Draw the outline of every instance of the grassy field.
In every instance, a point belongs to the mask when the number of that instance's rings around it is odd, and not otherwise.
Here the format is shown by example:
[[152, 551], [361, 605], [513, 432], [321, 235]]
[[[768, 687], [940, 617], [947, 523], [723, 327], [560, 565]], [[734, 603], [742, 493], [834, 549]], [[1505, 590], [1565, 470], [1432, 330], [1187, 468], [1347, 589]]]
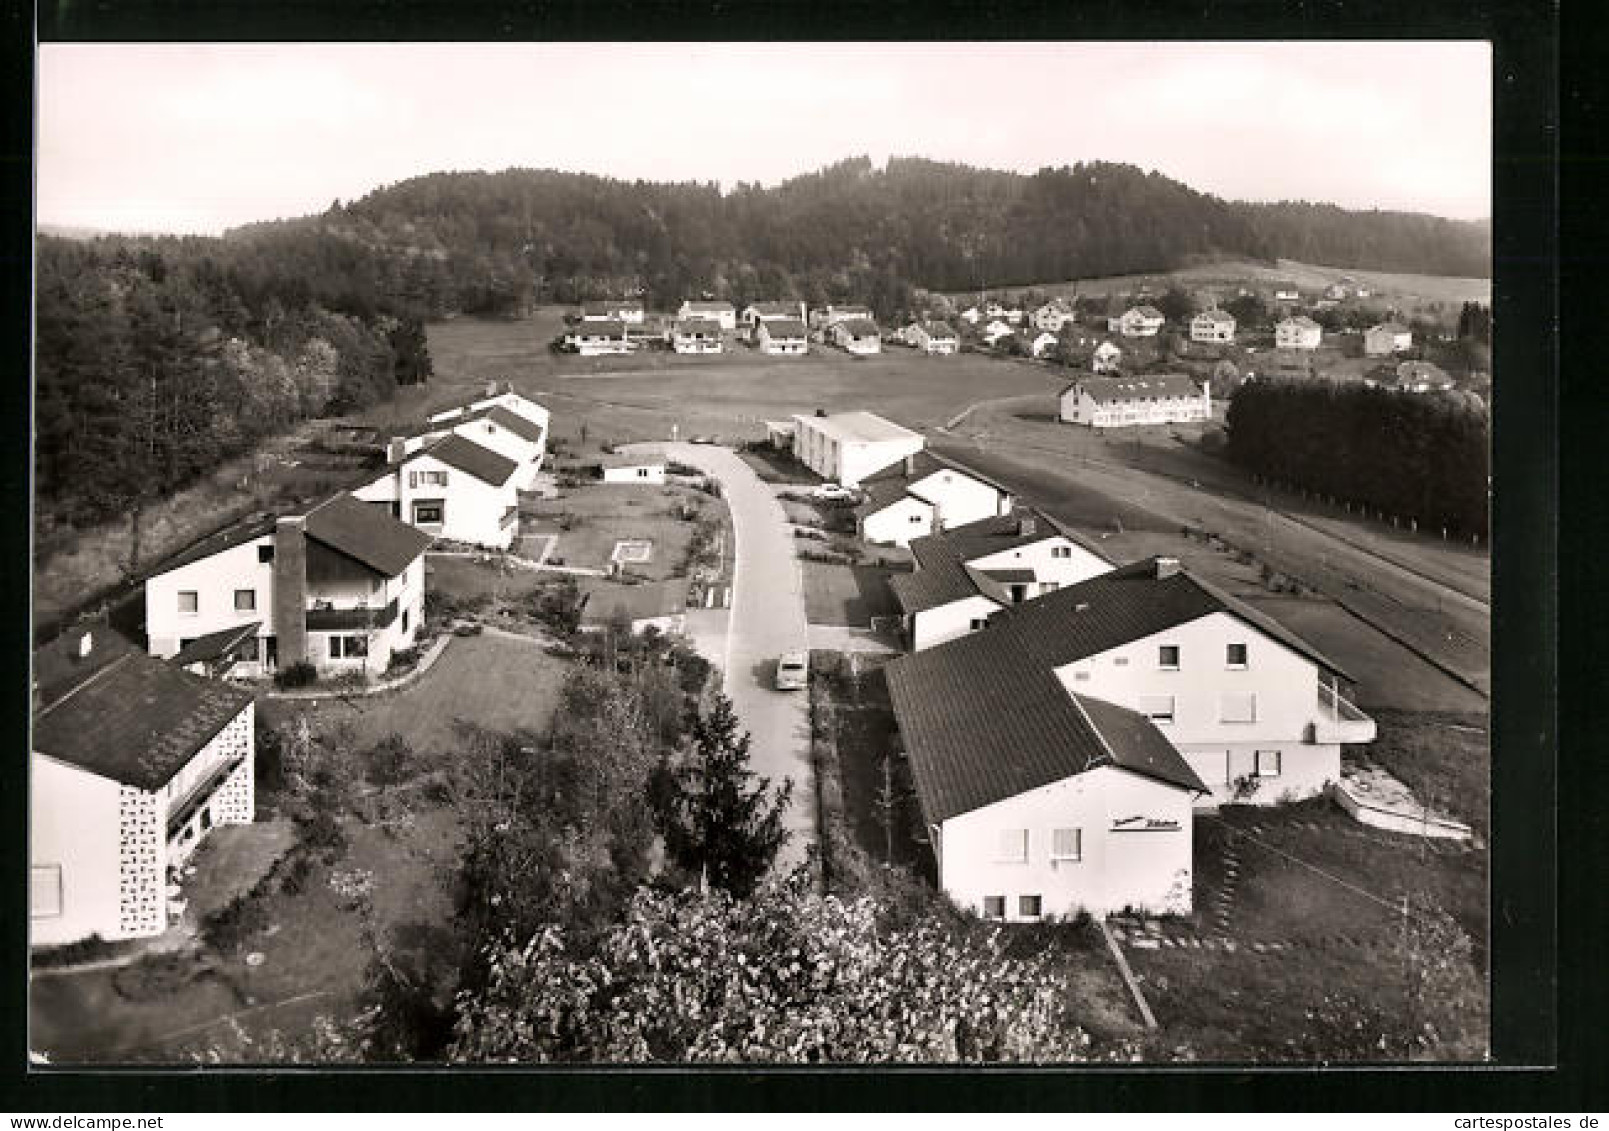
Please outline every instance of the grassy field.
[[722, 505], [711, 496], [684, 486], [645, 487], [598, 483], [563, 490], [557, 498], [525, 501], [522, 505], [522, 533], [558, 536], [548, 559], [549, 563], [594, 569], [607, 569], [618, 541], [641, 540], [652, 542], [652, 556], [649, 561], [628, 563], [631, 571], [656, 581], [681, 574], [696, 519], [680, 517], [686, 511], [697, 516]]
[[890, 570], [876, 567], [839, 565], [802, 560], [801, 565], [807, 617], [810, 624], [868, 627], [873, 616], [897, 615], [898, 608], [887, 582]]

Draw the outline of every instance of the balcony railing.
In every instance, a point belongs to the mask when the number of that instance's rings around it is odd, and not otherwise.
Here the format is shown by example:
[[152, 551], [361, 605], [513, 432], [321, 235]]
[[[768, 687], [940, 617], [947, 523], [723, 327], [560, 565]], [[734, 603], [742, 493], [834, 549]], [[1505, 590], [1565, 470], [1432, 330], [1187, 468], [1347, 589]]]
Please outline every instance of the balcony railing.
[[310, 631], [338, 631], [370, 629], [387, 627], [396, 619], [399, 609], [399, 598], [394, 599], [384, 607], [362, 606], [344, 608], [324, 607], [309, 608], [306, 612], [306, 628]]
[[244, 761], [244, 754], [220, 763], [211, 770], [178, 800], [169, 805], [167, 821], [167, 835], [171, 837], [186, 825], [197, 810], [209, 800], [217, 790]]
[[1314, 741], [1320, 743], [1362, 743], [1372, 741], [1376, 736], [1376, 723], [1338, 692], [1336, 688], [1319, 680], [1317, 684], [1317, 717], [1314, 724]]

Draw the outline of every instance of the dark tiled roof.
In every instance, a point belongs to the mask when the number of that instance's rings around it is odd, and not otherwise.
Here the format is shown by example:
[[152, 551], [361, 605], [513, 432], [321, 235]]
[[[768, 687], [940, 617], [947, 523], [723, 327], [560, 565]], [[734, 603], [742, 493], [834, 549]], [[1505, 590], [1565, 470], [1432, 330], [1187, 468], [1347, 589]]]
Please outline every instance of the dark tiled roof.
[[250, 622], [214, 632], [193, 640], [167, 661], [175, 666], [182, 668], [194, 663], [215, 660], [227, 655], [247, 639], [255, 637], [262, 622]]
[[[131, 641], [105, 624], [96, 623], [69, 629], [61, 636], [35, 650], [33, 657], [33, 684], [38, 703], [50, 703], [60, 698], [62, 694], [111, 662], [131, 654], [143, 654], [141, 649]], [[80, 654], [82, 640], [86, 633], [90, 636], [90, 647], [87, 655]]]
[[430, 536], [385, 514], [378, 508], [366, 504], [348, 494], [340, 494], [324, 503], [307, 514], [305, 531], [308, 536], [388, 577], [400, 575], [431, 544]]
[[541, 443], [544, 435], [543, 427], [536, 422], [502, 405], [497, 405], [485, 410], [485, 417], [512, 432], [516, 435], [533, 443]]
[[519, 467], [516, 462], [457, 433], [451, 434], [413, 454], [410, 459], [428, 455], [493, 486], [504, 486]]
[[848, 318], [838, 323], [844, 330], [854, 337], [878, 336], [879, 332], [877, 325], [868, 319], [862, 318]]
[[[964, 563], [1004, 550], [1032, 544], [1054, 536], [1064, 536], [1105, 561], [1107, 556], [1063, 524], [1037, 510], [1020, 508], [1010, 515], [989, 517], [953, 529], [913, 540], [910, 546], [918, 568], [913, 573], [892, 575], [888, 581], [903, 612], [910, 615], [975, 595], [980, 591]], [[1029, 515], [1035, 519], [1034, 533], [1021, 533], [1021, 520]]]
[[700, 334], [707, 335], [720, 335], [721, 327], [717, 321], [697, 318], [689, 318], [677, 325], [676, 333], [684, 335]]
[[182, 549], [153, 568], [146, 578], [154, 577], [252, 541], [275, 530], [278, 518], [273, 514], [258, 514], [231, 525]]
[[945, 466], [924, 448], [911, 455], [912, 474], [906, 475], [905, 460], [898, 461], [861, 480], [859, 488], [866, 496], [865, 500], [853, 509], [857, 517], [865, 517], [878, 511], [903, 497], [912, 482]]
[[1200, 397], [1202, 390], [1189, 376], [1178, 374], [1150, 374], [1128, 377], [1092, 376], [1082, 377], [1072, 384], [1081, 385], [1086, 393], [1100, 405], [1143, 398], [1164, 397]]
[[625, 323], [616, 319], [609, 319], [582, 322], [569, 331], [570, 336], [585, 337], [603, 337], [611, 339], [624, 338], [626, 333]]
[[803, 304], [799, 300], [785, 301], [756, 302], [751, 305], [758, 317], [770, 319], [793, 318], [795, 322]]
[[992, 569], [979, 569], [977, 572], [991, 579], [1002, 583], [1023, 582], [1029, 582], [1034, 580], [1036, 576], [1034, 570], [1021, 568], [994, 568]]
[[808, 334], [808, 328], [796, 318], [783, 317], [769, 319], [763, 323], [767, 335], [772, 338], [805, 338]]
[[1088, 695], [1075, 695], [1074, 699], [1083, 709], [1106, 743], [1118, 765], [1133, 772], [1204, 793], [1211, 791], [1174, 746], [1145, 715]]
[[1163, 319], [1165, 317], [1153, 306], [1145, 305], [1134, 308], [1131, 312], [1149, 320]]
[[117, 657], [38, 710], [34, 718], [33, 750], [146, 791], [160, 788], [252, 701], [250, 694], [222, 682], [195, 676], [160, 660], [133, 651]]
[[1049, 667], [1037, 666], [991, 629], [893, 661], [884, 670], [925, 820], [932, 824], [1111, 763], [1190, 789], [1205, 789], [1176, 752], [1168, 760], [1155, 744], [1169, 745], [1161, 735], [1140, 737], [1150, 722], [1108, 705], [1099, 715], [1114, 731], [1106, 735], [1082, 699], [1068, 692]]

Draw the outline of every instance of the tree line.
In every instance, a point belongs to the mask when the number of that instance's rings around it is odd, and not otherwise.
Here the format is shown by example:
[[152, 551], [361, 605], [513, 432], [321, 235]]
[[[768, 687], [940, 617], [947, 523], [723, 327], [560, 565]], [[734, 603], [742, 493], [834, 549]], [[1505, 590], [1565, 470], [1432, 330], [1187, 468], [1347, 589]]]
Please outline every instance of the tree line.
[[1232, 461], [1261, 477], [1374, 509], [1429, 529], [1441, 527], [1464, 536], [1489, 534], [1489, 418], [1484, 406], [1467, 398], [1413, 395], [1352, 383], [1260, 379], [1242, 384], [1234, 394], [1227, 413], [1227, 454]]
[[105, 521], [186, 485], [252, 445], [304, 418], [350, 412], [386, 399], [399, 384], [427, 381], [432, 371], [421, 321], [405, 303], [350, 292], [344, 280], [349, 266], [302, 259], [299, 244], [260, 250], [202, 238], [68, 240], [43, 236], [38, 243], [36, 275], [35, 438], [36, 501], [41, 516], [82, 526]]
[[858, 156], [768, 188], [741, 183], [724, 193], [714, 183], [649, 183], [546, 170], [435, 173], [391, 185], [313, 217], [237, 228], [230, 238], [262, 247], [285, 243], [308, 248], [352, 295], [400, 293], [426, 313], [520, 314], [539, 302], [572, 303], [589, 297], [645, 297], [654, 307], [673, 308], [685, 297], [723, 298], [737, 303], [792, 294], [817, 305], [834, 301], [866, 302], [883, 319], [907, 310], [913, 288], [953, 291], [1172, 269], [1196, 257], [1296, 258], [1338, 266], [1442, 274], [1488, 275], [1490, 234], [1482, 226], [1415, 214], [1347, 211], [1327, 205], [1230, 203], [1129, 165], [1093, 162], [1020, 174], [913, 158], [892, 158], [882, 170]]

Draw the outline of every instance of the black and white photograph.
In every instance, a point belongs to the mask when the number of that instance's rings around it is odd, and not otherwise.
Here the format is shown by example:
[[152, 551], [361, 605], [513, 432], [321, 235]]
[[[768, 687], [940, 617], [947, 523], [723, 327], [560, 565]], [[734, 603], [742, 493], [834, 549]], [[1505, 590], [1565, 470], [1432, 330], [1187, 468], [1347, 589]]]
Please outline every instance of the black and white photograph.
[[1484, 1065], [1492, 1063], [1492, 548], [1493, 322], [1493, 46], [1482, 40], [1071, 42], [53, 42], [38, 45], [32, 371], [32, 646], [27, 808], [27, 1049], [33, 1069], [312, 1066]]

